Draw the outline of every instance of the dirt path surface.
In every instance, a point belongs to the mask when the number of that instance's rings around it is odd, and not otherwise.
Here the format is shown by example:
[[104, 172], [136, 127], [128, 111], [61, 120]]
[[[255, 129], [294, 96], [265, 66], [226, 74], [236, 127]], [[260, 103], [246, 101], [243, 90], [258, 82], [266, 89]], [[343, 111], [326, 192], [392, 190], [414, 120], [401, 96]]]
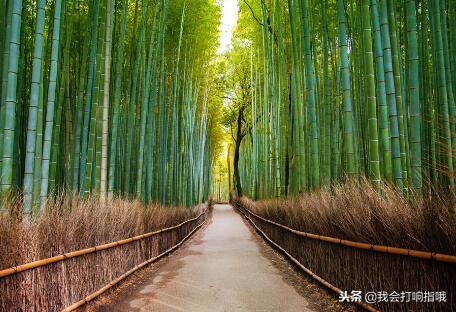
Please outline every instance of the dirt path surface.
[[314, 284], [296, 273], [290, 265], [259, 238], [239, 215], [228, 205], [215, 205], [211, 224], [201, 230], [175, 253], [166, 259], [145, 270], [117, 289], [85, 309], [92, 311], [192, 311], [198, 312], [217, 311], [341, 311], [346, 310], [330, 296]]

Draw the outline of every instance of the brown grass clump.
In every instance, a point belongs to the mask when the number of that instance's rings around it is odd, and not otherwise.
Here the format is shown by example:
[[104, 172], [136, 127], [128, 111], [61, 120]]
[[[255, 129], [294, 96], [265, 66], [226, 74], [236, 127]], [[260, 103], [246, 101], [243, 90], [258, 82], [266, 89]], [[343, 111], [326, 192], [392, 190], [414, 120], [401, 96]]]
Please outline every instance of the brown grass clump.
[[[61, 196], [47, 203], [45, 210], [37, 217], [21, 222], [14, 213], [0, 215], [0, 270], [17, 265], [115, 241], [176, 225], [197, 215], [203, 211], [203, 205], [190, 209], [182, 207], [167, 207], [156, 204], [151, 204], [145, 207], [137, 200], [114, 199], [106, 205], [100, 205], [97, 196], [82, 200], [72, 196]], [[189, 223], [180, 228], [138, 241], [84, 256], [67, 260], [0, 279], [0, 311], [8, 310], [35, 311], [57, 311], [81, 299], [100, 288], [135, 266], [165, 251], [177, 243], [205, 219], [204, 215], [197, 220]], [[20, 207], [20, 201], [11, 201], [9, 210], [14, 211]]]
[[343, 184], [321, 190], [317, 192], [304, 194], [283, 199], [279, 198], [254, 202], [246, 198], [242, 198], [241, 202], [254, 212], [268, 219], [301, 231], [366, 243], [450, 254], [456, 255], [456, 229], [455, 216], [449, 212], [456, 203], [450, 196], [435, 196], [432, 200], [416, 199], [408, 201], [400, 194], [384, 184], [380, 193], [374, 190], [368, 182]]
[[[244, 197], [235, 199], [234, 203], [240, 208], [244, 207], [267, 219], [300, 231], [359, 242], [432, 252], [456, 255], [456, 216], [449, 212], [455, 208], [455, 196], [450, 194], [434, 194], [433, 199], [417, 198], [408, 200], [389, 186], [382, 186], [381, 191], [376, 191], [365, 181], [361, 183], [349, 183], [307, 194], [302, 194], [287, 198], [263, 200], [256, 202]], [[444, 263], [358, 249], [302, 237], [266, 222], [249, 214], [255, 224], [273, 240], [311, 271], [342, 290], [360, 290], [364, 293], [370, 291], [404, 292], [425, 291], [447, 291], [447, 303], [381, 303], [376, 306], [383, 311], [456, 311], [456, 295], [454, 285], [456, 278], [456, 268], [454, 264]]]

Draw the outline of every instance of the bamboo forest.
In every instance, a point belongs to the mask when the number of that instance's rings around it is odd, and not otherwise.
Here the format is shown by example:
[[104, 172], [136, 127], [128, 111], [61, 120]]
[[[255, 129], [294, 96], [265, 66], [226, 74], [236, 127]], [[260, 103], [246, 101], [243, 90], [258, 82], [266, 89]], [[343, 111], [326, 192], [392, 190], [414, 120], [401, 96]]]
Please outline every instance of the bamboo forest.
[[0, 0], [0, 311], [456, 311], [456, 38], [456, 0]]

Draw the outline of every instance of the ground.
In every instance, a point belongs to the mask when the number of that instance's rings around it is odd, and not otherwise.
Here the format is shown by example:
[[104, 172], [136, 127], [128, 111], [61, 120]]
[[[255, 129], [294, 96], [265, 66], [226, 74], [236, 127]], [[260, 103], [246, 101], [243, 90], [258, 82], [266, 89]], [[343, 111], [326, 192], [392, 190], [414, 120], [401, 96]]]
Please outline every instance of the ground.
[[118, 287], [85, 308], [88, 311], [186, 311], [204, 312], [211, 311], [354, 311], [355, 307], [345, 306], [338, 303], [334, 295], [321, 288], [310, 279], [298, 272], [280, 255], [262, 240], [239, 214], [229, 205], [215, 205], [210, 223], [199, 231], [176, 252], [170, 256], [138, 272]]

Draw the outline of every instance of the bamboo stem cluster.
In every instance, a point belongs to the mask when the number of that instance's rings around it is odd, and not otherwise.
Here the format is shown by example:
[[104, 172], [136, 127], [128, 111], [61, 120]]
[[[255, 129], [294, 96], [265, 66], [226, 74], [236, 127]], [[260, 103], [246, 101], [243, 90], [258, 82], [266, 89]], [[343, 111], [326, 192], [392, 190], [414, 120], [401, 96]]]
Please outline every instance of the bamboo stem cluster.
[[[6, 196], [17, 189], [23, 189], [23, 212], [28, 215], [38, 211], [52, 195], [59, 191], [73, 192], [83, 196], [97, 192], [103, 202], [115, 195], [140, 198], [144, 202], [158, 201], [169, 204], [191, 206], [207, 197], [210, 189], [212, 153], [208, 108], [207, 87], [202, 78], [205, 69], [197, 67], [207, 63], [207, 48], [200, 51], [190, 36], [197, 26], [186, 21], [186, 9], [182, 2], [171, 3], [167, 0], [54, 0], [4, 0], [0, 14], [1, 31], [0, 148], [1, 195]], [[174, 24], [178, 18], [181, 31], [176, 36]]]
[[429, 195], [434, 190], [452, 191], [454, 187], [455, 148], [456, 144], [455, 59], [455, 2], [444, 0], [405, 1], [387, 0], [324, 0], [250, 1], [245, 0], [241, 7], [241, 14], [254, 16], [250, 20], [255, 31], [239, 34], [252, 42], [252, 50], [256, 52], [252, 60], [252, 129], [241, 147], [241, 177], [244, 193], [254, 198], [262, 198], [312, 190], [350, 178], [358, 179], [365, 175], [377, 189], [382, 182], [393, 185], [405, 195], [415, 192]]

